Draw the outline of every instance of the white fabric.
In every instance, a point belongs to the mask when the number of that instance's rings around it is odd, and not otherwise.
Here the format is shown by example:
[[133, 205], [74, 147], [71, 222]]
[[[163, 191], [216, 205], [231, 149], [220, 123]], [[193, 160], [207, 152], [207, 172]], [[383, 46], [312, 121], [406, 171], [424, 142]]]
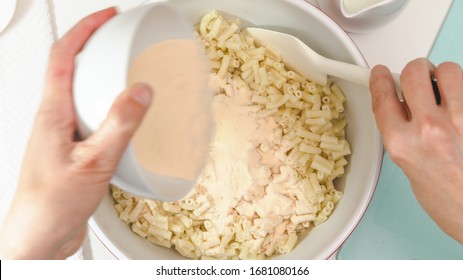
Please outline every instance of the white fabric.
[[[48, 60], [49, 50], [55, 39], [49, 0], [18, 0], [15, 14], [12, 21], [0, 35], [0, 224], [2, 224], [9, 208], [17, 185], [23, 156], [35, 115], [41, 99], [44, 85], [44, 77]], [[82, 252], [80, 249], [72, 259], [82, 259]]]
[[15, 14], [11, 23], [0, 35], [0, 212], [0, 223], [3, 221], [12, 199], [18, 180], [22, 160], [32, 125], [42, 94], [44, 82], [44, 76], [47, 63], [49, 50], [54, 40], [53, 30], [48, 0], [18, 0]]

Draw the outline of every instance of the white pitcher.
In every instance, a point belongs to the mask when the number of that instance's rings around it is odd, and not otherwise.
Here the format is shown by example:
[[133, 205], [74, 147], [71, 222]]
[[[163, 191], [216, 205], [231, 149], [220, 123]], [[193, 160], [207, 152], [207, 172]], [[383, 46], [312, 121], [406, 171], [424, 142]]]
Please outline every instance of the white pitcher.
[[393, 20], [398, 15], [405, 5], [408, 0], [318, 0], [319, 7], [323, 11], [339, 24], [345, 31], [356, 33], [362, 33], [370, 31], [375, 28], [385, 25]]

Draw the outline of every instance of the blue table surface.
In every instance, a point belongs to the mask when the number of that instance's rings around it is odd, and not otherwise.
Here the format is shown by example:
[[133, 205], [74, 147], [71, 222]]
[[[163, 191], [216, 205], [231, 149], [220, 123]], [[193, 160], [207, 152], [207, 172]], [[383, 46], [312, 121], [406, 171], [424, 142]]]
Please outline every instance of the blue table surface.
[[[386, 152], [384, 159], [380, 177], [377, 188], [370, 205], [357, 228], [339, 251], [337, 259], [429, 259], [433, 260], [442, 259], [463, 259], [463, 246], [446, 235], [423, 210], [416, 200], [411, 190], [409, 182], [400, 168], [392, 162]], [[453, 61], [463, 65], [463, 0], [455, 0], [443, 25], [429, 56], [430, 60], [436, 65], [445, 61]]]

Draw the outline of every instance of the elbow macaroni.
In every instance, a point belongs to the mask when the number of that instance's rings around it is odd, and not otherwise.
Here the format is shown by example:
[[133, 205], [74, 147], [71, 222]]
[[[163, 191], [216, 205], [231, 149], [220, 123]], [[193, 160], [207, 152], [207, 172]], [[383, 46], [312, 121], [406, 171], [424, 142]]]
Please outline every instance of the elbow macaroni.
[[[287, 69], [284, 64], [284, 57], [272, 46], [256, 47], [253, 38], [239, 29], [239, 20], [227, 20], [216, 11], [211, 11], [202, 17], [196, 31], [204, 46], [206, 55], [211, 61], [211, 72], [226, 82], [221, 94], [232, 95], [243, 89], [252, 91], [251, 102], [260, 109], [255, 115], [260, 118], [272, 118], [279, 125], [273, 132], [273, 140], [269, 143], [263, 143], [257, 148], [266, 153], [273, 152], [273, 156], [282, 163], [278, 168], [272, 167], [273, 177], [260, 201], [273, 201], [272, 206], [280, 215], [265, 216], [265, 204], [241, 200], [222, 226], [217, 226], [212, 222], [214, 217], [209, 213], [214, 204], [203, 191], [197, 190], [183, 200], [167, 203], [138, 198], [122, 191], [115, 186], [111, 188], [116, 210], [121, 220], [130, 225], [132, 230], [141, 237], [157, 245], [169, 248], [173, 246], [183, 256], [193, 259], [260, 259], [274, 255], [288, 253], [296, 246], [300, 233], [326, 221], [334, 210], [337, 203], [342, 199], [343, 193], [335, 188], [333, 181], [344, 174], [350, 147], [344, 136], [347, 122], [344, 116], [344, 104], [346, 99], [340, 87], [331, 81], [325, 86], [321, 86], [305, 78], [295, 71]], [[285, 209], [279, 209], [274, 203], [282, 205], [284, 200]]]

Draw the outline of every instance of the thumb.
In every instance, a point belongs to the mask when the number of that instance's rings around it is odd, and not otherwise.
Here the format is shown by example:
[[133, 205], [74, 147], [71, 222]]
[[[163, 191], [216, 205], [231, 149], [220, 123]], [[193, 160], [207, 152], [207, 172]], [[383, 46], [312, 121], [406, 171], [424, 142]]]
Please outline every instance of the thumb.
[[80, 144], [86, 147], [86, 153], [90, 153], [94, 152], [97, 157], [106, 162], [113, 162], [117, 163], [125, 150], [131, 138], [134, 134], [141, 123], [145, 114], [150, 106], [152, 97], [152, 90], [148, 85], [139, 83], [134, 85], [119, 95], [113, 104], [106, 118], [98, 129], [88, 138]]

